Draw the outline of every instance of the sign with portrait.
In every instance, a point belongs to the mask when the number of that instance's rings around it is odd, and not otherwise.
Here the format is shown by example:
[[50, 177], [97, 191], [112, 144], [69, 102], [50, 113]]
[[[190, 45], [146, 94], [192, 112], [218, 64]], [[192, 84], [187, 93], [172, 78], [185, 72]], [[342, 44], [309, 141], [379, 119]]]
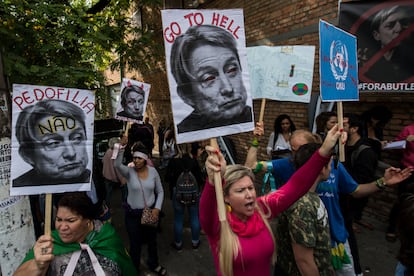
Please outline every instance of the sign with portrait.
[[355, 35], [358, 41], [359, 88], [361, 92], [379, 91], [380, 92], [414, 92], [414, 86], [414, 2], [405, 0], [396, 0], [394, 1], [356, 1], [342, 2], [340, 5], [339, 22], [339, 26], [343, 29]]
[[143, 122], [143, 117], [145, 113], [149, 95], [151, 85], [149, 84], [130, 79], [123, 78], [121, 86], [121, 92], [117, 104], [115, 119], [124, 121], [139, 122]]
[[246, 46], [245, 40], [243, 10], [239, 9], [232, 10], [162, 10], [163, 33], [166, 55], [166, 61], [177, 144], [254, 130], [254, 125]]
[[356, 53], [356, 37], [320, 19], [319, 27], [320, 45], [320, 92], [322, 101], [359, 101], [358, 84], [358, 71]]
[[247, 48], [249, 69], [251, 86], [251, 91], [253, 99], [258, 99], [263, 98], [282, 101], [287, 101], [309, 103], [312, 90], [313, 71], [314, 67], [315, 50], [315, 46], [256, 46]]
[[93, 91], [70, 88], [17, 84], [13, 84], [12, 111], [11, 184], [10, 195], [21, 195], [51, 193], [58, 193], [72, 191], [91, 191], [91, 172], [93, 156], [93, 133], [95, 102], [95, 97]]

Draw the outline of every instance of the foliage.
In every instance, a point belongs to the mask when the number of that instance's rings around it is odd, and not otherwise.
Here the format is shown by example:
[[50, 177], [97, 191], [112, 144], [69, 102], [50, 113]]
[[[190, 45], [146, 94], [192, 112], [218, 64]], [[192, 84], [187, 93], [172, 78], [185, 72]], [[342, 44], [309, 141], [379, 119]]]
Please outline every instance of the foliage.
[[160, 55], [155, 51], [148, 51], [149, 48], [157, 51], [156, 42], [153, 38], [154, 31], [148, 28], [143, 28], [132, 22], [130, 14], [131, 7], [153, 6], [155, 10], [159, 5], [159, 0], [134, 1], [126, 0], [1, 0], [0, 4], [0, 49], [2, 53], [5, 73], [11, 83], [21, 83], [90, 89], [98, 89], [103, 86], [104, 81], [102, 72], [109, 67], [119, 69], [121, 60], [129, 61], [128, 69], [138, 69], [154, 59], [154, 55]]

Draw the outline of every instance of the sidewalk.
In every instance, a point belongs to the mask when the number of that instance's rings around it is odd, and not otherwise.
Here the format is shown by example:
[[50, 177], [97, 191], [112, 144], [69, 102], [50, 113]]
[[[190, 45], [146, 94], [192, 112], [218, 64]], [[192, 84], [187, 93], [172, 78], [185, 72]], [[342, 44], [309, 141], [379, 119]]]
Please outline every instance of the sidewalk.
[[[163, 207], [165, 216], [161, 222], [161, 232], [158, 238], [159, 260], [161, 265], [167, 268], [168, 275], [173, 276], [184, 276], [188, 275], [205, 276], [216, 275], [214, 265], [213, 258], [205, 235], [201, 235], [201, 245], [197, 250], [193, 250], [191, 246], [191, 235], [187, 215], [185, 219], [184, 238], [183, 236], [184, 248], [180, 253], [169, 246], [173, 239], [173, 215], [172, 204], [168, 194], [168, 189], [164, 184], [165, 196]], [[399, 247], [399, 242], [390, 243], [385, 240], [385, 233], [386, 225], [376, 219], [364, 216], [364, 220], [372, 224], [376, 229], [370, 230], [358, 225], [361, 232], [356, 234], [358, 242], [362, 269], [367, 271], [363, 275], [382, 276], [393, 276], [397, 261], [396, 257]], [[113, 214], [112, 221], [115, 227], [123, 239], [126, 247], [128, 248], [128, 237], [124, 225], [124, 214], [121, 205], [121, 194], [119, 189], [114, 189], [112, 199]], [[142, 275], [157, 275], [148, 271], [145, 266], [146, 246], [144, 246], [142, 252]], [[161, 176], [163, 171], [158, 170]]]

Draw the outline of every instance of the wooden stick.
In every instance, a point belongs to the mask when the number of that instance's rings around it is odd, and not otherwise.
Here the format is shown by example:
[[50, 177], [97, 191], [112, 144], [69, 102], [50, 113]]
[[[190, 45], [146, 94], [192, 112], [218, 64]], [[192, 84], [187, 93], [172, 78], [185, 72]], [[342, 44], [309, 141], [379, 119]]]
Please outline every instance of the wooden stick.
[[51, 233], [51, 229], [52, 211], [52, 194], [48, 193], [45, 198], [45, 215], [44, 234], [46, 235], [50, 235]]
[[[343, 108], [342, 101], [338, 101], [340, 102], [337, 102], [337, 111], [338, 125], [339, 129], [343, 129]], [[339, 161], [341, 162], [345, 162], [345, 145], [340, 142], [339, 143]]]
[[264, 98], [262, 98], [261, 107], [259, 117], [259, 122], [263, 122], [264, 113], [265, 109], [266, 99]]
[[[226, 211], [224, 203], [224, 199], [222, 185], [222, 181], [220, 172], [215, 172], [214, 175], [214, 182], [215, 190], [216, 194], [217, 206], [219, 221], [221, 222], [226, 221]], [[210, 141], [210, 145], [218, 150], [219, 148], [216, 138], [211, 138]]]

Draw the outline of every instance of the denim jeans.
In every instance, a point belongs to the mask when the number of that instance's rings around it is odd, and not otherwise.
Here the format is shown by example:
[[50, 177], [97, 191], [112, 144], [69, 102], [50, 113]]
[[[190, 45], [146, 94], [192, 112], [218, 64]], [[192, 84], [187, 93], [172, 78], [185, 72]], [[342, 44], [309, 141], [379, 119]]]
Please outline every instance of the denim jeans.
[[188, 211], [190, 220], [191, 228], [192, 239], [192, 243], [195, 244], [199, 242], [200, 231], [199, 214], [199, 204], [198, 200], [197, 203], [192, 205], [185, 205], [175, 200], [175, 190], [174, 188], [172, 201], [174, 212], [174, 240], [176, 244], [181, 244], [182, 242], [183, 225], [185, 210], [186, 208]]

